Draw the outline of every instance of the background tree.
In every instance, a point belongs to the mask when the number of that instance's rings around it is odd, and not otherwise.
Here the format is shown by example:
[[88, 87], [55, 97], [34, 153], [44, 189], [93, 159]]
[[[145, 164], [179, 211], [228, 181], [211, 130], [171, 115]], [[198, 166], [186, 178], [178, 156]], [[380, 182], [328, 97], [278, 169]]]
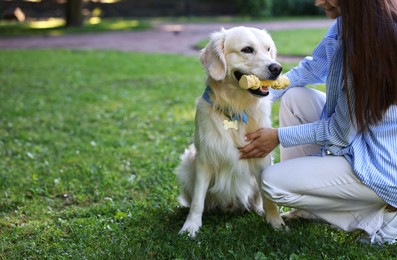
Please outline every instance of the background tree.
[[83, 4], [83, 0], [67, 0], [66, 5], [66, 27], [81, 27], [83, 24], [83, 16], [82, 12]]

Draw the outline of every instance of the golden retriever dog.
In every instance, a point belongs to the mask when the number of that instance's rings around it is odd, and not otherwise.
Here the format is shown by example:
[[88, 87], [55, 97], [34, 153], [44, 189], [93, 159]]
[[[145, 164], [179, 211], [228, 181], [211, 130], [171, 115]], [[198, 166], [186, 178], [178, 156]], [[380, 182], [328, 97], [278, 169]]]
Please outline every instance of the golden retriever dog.
[[217, 209], [226, 212], [240, 212], [252, 210], [262, 215], [265, 209], [267, 222], [276, 229], [285, 224], [280, 216], [276, 205], [261, 195], [261, 171], [272, 163], [272, 159], [270, 155], [264, 158], [241, 160], [238, 148], [249, 144], [243, 139], [246, 134], [265, 127], [271, 127], [271, 100], [268, 86], [263, 86], [256, 90], [246, 90], [239, 87], [239, 80], [242, 75], [255, 75], [262, 80], [272, 80], [277, 79], [281, 72], [282, 68], [280, 64], [276, 62], [276, 47], [270, 35], [264, 30], [241, 26], [213, 33], [207, 46], [202, 50], [200, 58], [202, 64], [208, 74], [204, 94], [198, 100], [196, 109], [194, 142], [181, 157], [181, 162], [175, 171], [181, 185], [182, 193], [180, 200], [183, 205], [190, 207], [188, 217], [179, 233], [187, 232], [190, 237], [194, 238], [202, 225], [202, 215], [205, 210]]

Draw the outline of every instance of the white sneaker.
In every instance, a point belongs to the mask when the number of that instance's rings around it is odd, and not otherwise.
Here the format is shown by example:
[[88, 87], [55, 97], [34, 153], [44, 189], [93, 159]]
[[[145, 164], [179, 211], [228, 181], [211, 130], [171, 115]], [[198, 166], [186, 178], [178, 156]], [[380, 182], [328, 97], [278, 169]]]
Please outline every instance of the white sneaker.
[[383, 223], [381, 227], [375, 234], [371, 235], [367, 235], [362, 237], [358, 240], [360, 243], [371, 244], [376, 244], [380, 245], [385, 244], [393, 244], [397, 243], [397, 212], [385, 212], [384, 214], [384, 218]]

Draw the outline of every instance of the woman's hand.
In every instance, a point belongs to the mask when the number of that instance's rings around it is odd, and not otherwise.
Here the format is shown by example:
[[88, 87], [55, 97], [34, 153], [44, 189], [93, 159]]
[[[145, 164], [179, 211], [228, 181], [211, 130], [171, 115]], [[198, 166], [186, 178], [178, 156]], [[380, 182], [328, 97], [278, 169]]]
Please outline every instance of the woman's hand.
[[244, 147], [238, 148], [241, 154], [240, 159], [261, 158], [266, 156], [276, 148], [279, 143], [278, 135], [277, 133], [277, 129], [273, 128], [262, 128], [252, 133], [246, 134], [246, 141], [251, 142]]

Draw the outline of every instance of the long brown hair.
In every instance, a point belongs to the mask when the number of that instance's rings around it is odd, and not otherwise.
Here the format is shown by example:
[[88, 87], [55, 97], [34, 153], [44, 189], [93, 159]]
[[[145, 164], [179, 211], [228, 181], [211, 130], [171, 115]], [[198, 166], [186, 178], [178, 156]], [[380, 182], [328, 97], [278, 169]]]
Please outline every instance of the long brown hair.
[[357, 127], [360, 132], [365, 132], [370, 125], [374, 125], [382, 120], [385, 112], [390, 105], [397, 104], [397, 0], [339, 0], [342, 19], [342, 33], [344, 60], [344, 68], [345, 90], [349, 98], [347, 83], [348, 85], [348, 71], [352, 77], [352, 88], [355, 97], [354, 102], [354, 111], [350, 108], [350, 116], [354, 112]]

